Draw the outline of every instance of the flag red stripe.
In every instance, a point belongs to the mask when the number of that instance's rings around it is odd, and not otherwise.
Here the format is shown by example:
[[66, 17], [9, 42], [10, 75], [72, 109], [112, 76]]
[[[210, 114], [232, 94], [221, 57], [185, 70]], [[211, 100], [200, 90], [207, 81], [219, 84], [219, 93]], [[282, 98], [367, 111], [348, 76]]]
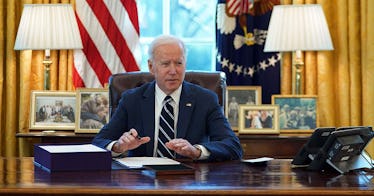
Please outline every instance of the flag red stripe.
[[73, 83], [75, 87], [85, 87], [85, 85], [83, 80], [80, 75], [77, 71], [75, 67], [75, 65], [72, 71], [73, 71]]
[[227, 3], [227, 5], [231, 14], [235, 15], [239, 14], [240, 4], [241, 3], [237, 1], [239, 0], [228, 0]]
[[131, 51], [128, 47], [127, 43], [123, 36], [122, 37], [121, 32], [115, 22], [109, 11], [103, 1], [91, 0], [87, 1], [92, 10], [102, 27], [104, 27], [106, 33], [108, 38], [112, 44], [121, 61], [124, 66], [125, 71], [136, 71], [139, 69], [138, 67], [135, 59], [131, 52]]
[[104, 84], [108, 82], [109, 77], [112, 75], [110, 71], [107, 67], [106, 64], [102, 58], [100, 54], [93, 41], [86, 30], [86, 29], [81, 22], [79, 18], [77, 18], [77, 21], [81, 36], [82, 42], [84, 46], [82, 50], [85, 55], [87, 60], [95, 72], [101, 84], [104, 86]]
[[227, 4], [226, 4], [228, 7], [229, 13], [235, 15], [239, 15], [249, 13], [249, 5], [252, 3], [248, 1], [250, 0], [226, 0]]
[[242, 4], [241, 7], [241, 14], [244, 13], [246, 13], [248, 9], [248, 3], [247, 5], [248, 1], [249, 0], [243, 0], [241, 4]]
[[121, 2], [125, 8], [128, 13], [128, 14], [133, 25], [136, 30], [138, 35], [140, 34], [138, 18], [137, 6], [135, 1], [133, 0], [121, 0]]

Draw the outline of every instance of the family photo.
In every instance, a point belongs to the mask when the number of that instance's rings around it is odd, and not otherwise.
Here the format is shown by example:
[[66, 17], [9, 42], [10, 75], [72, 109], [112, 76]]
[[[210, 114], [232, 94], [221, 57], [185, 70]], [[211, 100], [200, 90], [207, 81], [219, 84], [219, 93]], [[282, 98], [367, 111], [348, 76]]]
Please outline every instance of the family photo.
[[56, 130], [63, 129], [67, 130], [68, 129], [74, 130], [76, 113], [76, 100], [75, 93], [67, 92], [55, 92], [37, 91], [33, 91], [31, 95], [31, 110], [30, 125], [30, 129], [38, 129], [42, 130], [47, 129]]
[[239, 133], [243, 133], [264, 134], [268, 134], [279, 133], [278, 119], [279, 111], [279, 106], [275, 105], [264, 104], [262, 105], [240, 105], [239, 118]]
[[64, 123], [74, 123], [75, 121], [75, 114], [74, 109], [72, 105], [68, 103], [68, 104], [64, 103], [64, 100], [60, 99], [55, 99], [57, 100], [52, 100], [51, 103], [47, 103], [47, 101], [39, 101], [43, 103], [39, 103], [37, 104], [42, 104], [37, 107], [39, 108], [36, 114], [36, 122], [46, 122], [55, 123], [59, 122]]
[[108, 91], [105, 89], [78, 89], [77, 98], [79, 105], [79, 110], [77, 118], [77, 122], [78, 124], [76, 132], [96, 132], [104, 126], [108, 122], [109, 118], [109, 104]]
[[227, 89], [227, 93], [226, 116], [231, 125], [234, 130], [238, 130], [239, 114], [239, 105], [243, 104], [248, 105], [256, 105], [261, 104], [261, 87], [259, 86], [228, 86]]
[[246, 111], [245, 120], [245, 128], [255, 128], [259, 129], [266, 128], [272, 128], [273, 126], [273, 111], [265, 110], [248, 110]]
[[281, 130], [311, 130], [315, 129], [318, 125], [317, 124], [318, 120], [317, 111], [317, 100], [316, 96], [291, 96], [277, 95], [273, 95], [273, 100], [272, 98], [273, 104], [278, 104], [280, 108], [279, 121], [279, 125]]

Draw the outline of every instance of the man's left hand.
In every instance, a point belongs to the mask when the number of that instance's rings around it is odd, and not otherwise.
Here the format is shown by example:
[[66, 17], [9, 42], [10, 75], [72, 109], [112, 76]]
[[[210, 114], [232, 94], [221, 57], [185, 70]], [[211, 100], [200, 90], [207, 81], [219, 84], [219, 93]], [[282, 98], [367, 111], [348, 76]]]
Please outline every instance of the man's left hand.
[[201, 155], [201, 150], [190, 144], [187, 140], [183, 139], [172, 139], [172, 140], [166, 143], [165, 145], [170, 149], [183, 156], [192, 158], [193, 159], [198, 159]]

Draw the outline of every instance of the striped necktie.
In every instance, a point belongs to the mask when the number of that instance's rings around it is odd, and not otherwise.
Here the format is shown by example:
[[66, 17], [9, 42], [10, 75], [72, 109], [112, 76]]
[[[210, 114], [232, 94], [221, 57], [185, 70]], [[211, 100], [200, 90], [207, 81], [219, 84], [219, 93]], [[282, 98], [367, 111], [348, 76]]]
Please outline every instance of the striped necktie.
[[175, 153], [169, 149], [165, 146], [165, 143], [175, 138], [174, 123], [174, 113], [173, 106], [169, 103], [173, 100], [171, 96], [166, 96], [163, 102], [163, 105], [162, 110], [160, 115], [159, 124], [158, 144], [157, 147], [157, 156], [162, 157], [175, 158]]

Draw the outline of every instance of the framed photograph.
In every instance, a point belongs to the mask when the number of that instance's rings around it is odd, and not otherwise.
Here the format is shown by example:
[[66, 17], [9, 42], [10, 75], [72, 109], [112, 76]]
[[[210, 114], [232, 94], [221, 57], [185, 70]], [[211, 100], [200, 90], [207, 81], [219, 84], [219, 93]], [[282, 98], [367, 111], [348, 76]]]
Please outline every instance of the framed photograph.
[[227, 86], [226, 91], [225, 115], [227, 118], [231, 126], [234, 131], [238, 131], [239, 113], [239, 106], [240, 104], [251, 105], [260, 105], [262, 101], [262, 95], [261, 86]]
[[281, 132], [290, 133], [311, 133], [314, 129], [318, 127], [318, 113], [317, 96], [313, 95], [272, 95], [272, 104], [279, 105], [280, 110], [279, 119], [279, 127]]
[[29, 129], [44, 130], [74, 130], [75, 128], [76, 101], [76, 96], [75, 92], [55, 91], [31, 91], [30, 114], [30, 123]]
[[79, 88], [76, 93], [77, 105], [76, 127], [75, 132], [78, 133], [97, 133], [109, 120], [109, 92], [107, 88]]
[[240, 105], [239, 116], [239, 134], [279, 134], [279, 126], [278, 120], [279, 110], [279, 106], [275, 105], [269, 105]]

